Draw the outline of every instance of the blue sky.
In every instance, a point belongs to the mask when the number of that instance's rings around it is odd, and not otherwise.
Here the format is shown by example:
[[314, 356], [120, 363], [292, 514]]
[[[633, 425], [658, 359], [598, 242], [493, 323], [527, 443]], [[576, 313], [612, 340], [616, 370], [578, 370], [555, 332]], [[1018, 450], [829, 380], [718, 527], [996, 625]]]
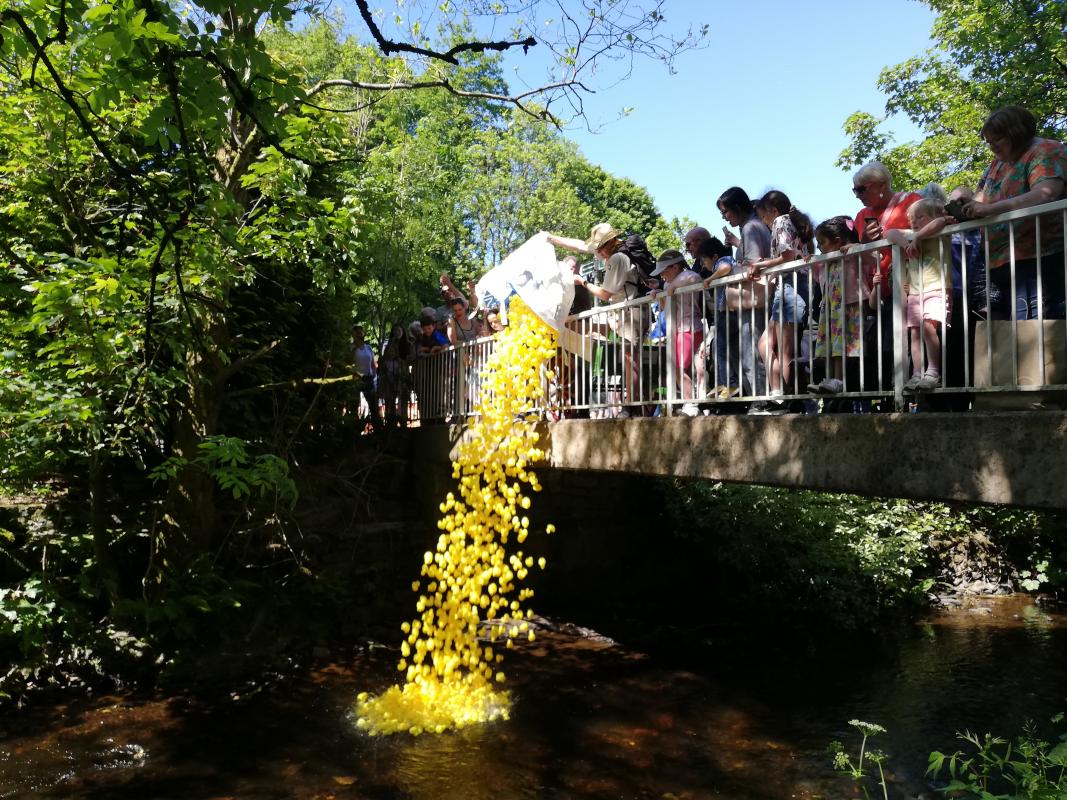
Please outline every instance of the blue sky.
[[[637, 61], [632, 78], [587, 98], [586, 107], [592, 124], [607, 123], [595, 135], [578, 128], [567, 132], [589, 159], [616, 175], [627, 177], [648, 189], [665, 217], [688, 215], [716, 232], [723, 224], [714, 202], [728, 186], [739, 185], [755, 197], [770, 187], [782, 190], [816, 222], [836, 214], [854, 214], [860, 206], [851, 193], [851, 177], [833, 164], [847, 142], [841, 125], [854, 110], [884, 114], [885, 98], [875, 87], [880, 70], [926, 51], [934, 14], [916, 0], [786, 2], [774, 0], [753, 4], [707, 0], [668, 0], [665, 12], [669, 23], [710, 23], [710, 47], [680, 57], [673, 76], [659, 62]], [[899, 142], [916, 138], [916, 130], [905, 120], [892, 122]], [[627, 118], [611, 123], [623, 107], [635, 108]]]

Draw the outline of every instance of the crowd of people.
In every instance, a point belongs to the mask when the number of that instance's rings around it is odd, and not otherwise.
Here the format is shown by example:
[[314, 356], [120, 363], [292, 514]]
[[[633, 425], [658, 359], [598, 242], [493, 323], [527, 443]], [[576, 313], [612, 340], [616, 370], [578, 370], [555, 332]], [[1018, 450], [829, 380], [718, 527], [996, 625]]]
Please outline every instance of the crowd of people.
[[[429, 396], [443, 393], [441, 387], [430, 385], [430, 374], [415, 368], [419, 359], [445, 352], [452, 346], [471, 343], [502, 329], [501, 310], [495, 307], [479, 307], [473, 282], [468, 282], [466, 294], [460, 292], [446, 272], [440, 275], [440, 305], [422, 307], [419, 318], [406, 325], [395, 323], [377, 353], [366, 343], [363, 325], [354, 325], [352, 353], [357, 380], [358, 400], [372, 426], [376, 429], [382, 426], [405, 426], [414, 418], [431, 419], [444, 416], [445, 406], [443, 398], [427, 403]], [[413, 393], [420, 401], [417, 411], [413, 406]]]
[[[863, 208], [815, 223], [781, 191], [771, 190], [754, 200], [738, 185], [721, 192], [716, 204], [724, 222], [721, 239], [702, 225], [687, 231], [679, 249], [668, 249], [653, 260], [641, 239], [603, 222], [593, 227], [587, 240], [550, 234], [547, 241], [562, 250], [596, 258], [595, 269], [584, 269], [573, 254], [560, 262], [571, 271], [576, 288], [572, 314], [650, 294], [652, 302], [605, 318], [594, 327], [599, 338], [620, 342], [620, 416], [649, 413], [653, 406], [642, 378], [641, 345], [672, 339], [674, 382], [682, 413], [695, 416], [705, 405], [738, 397], [767, 397], [748, 405], [749, 413], [783, 413], [792, 407], [783, 398], [809, 394], [830, 397], [872, 385], [891, 386], [894, 315], [900, 313], [908, 334], [910, 370], [905, 389], [915, 392], [962, 384], [963, 353], [973, 345], [974, 319], [1065, 319], [1064, 215], [1059, 212], [942, 236], [945, 227], [1067, 198], [1067, 145], [1039, 137], [1032, 113], [1011, 105], [989, 115], [980, 133], [994, 156], [976, 187], [956, 187], [949, 194], [933, 183], [918, 191], [895, 190], [889, 169], [875, 160], [854, 173], [851, 190]], [[416, 360], [491, 334], [501, 326], [501, 309], [478, 307], [472, 283], [465, 296], [442, 274], [440, 307], [426, 307], [408, 329], [395, 325], [370, 373], [376, 374], [387, 423], [404, 424], [412, 388], [421, 397]], [[856, 246], [881, 239], [903, 250], [905, 307], [895, 313], [892, 301], [892, 247], [873, 250]]]
[[[867, 163], [854, 174], [852, 191], [863, 207], [854, 215], [838, 215], [815, 224], [782, 192], [773, 189], [754, 200], [739, 186], [727, 188], [716, 201], [725, 224], [721, 240], [701, 225], [687, 232], [682, 243], [691, 260], [673, 248], [660, 254], [655, 269], [645, 276], [628, 253], [624, 235], [605, 223], [594, 227], [588, 241], [549, 237], [559, 247], [593, 253], [604, 266], [604, 280], [590, 291], [608, 303], [636, 298], [647, 288], [672, 302], [671, 331], [657, 331], [663, 319], [649, 320], [650, 336], [674, 339], [672, 368], [683, 414], [696, 415], [704, 404], [740, 396], [770, 398], [749, 404], [749, 413], [781, 413], [804, 404], [782, 402], [782, 397], [809, 394], [827, 396], [892, 386], [893, 356], [892, 247], [871, 251], [856, 245], [883, 240], [904, 250], [903, 284], [906, 301], [900, 312], [908, 335], [910, 370], [904, 389], [913, 392], [963, 385], [963, 364], [972, 362], [975, 320], [1063, 320], [1065, 287], [1062, 211], [982, 229], [940, 236], [945, 227], [1067, 198], [1067, 147], [1061, 142], [1038, 137], [1035, 118], [1028, 110], [1011, 105], [988, 116], [980, 132], [994, 156], [976, 188], [958, 186], [948, 195], [934, 183], [918, 191], [896, 190], [889, 170], [880, 162]], [[622, 415], [650, 412], [649, 400], [636, 389], [636, 355], [626, 365]], [[638, 344], [643, 335], [617, 324], [616, 338]], [[702, 279], [709, 296], [691, 290], [675, 298], [673, 293]], [[800, 344], [808, 345], [806, 364], [797, 359]], [[741, 278], [722, 286], [714, 282], [731, 275]], [[806, 266], [816, 252], [830, 256]]]

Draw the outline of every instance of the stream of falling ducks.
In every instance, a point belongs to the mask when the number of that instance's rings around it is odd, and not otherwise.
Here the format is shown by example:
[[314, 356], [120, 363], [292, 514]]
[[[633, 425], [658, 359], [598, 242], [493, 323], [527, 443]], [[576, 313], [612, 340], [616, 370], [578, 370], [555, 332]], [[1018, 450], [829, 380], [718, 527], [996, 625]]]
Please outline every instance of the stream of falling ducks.
[[[511, 648], [514, 637], [536, 638], [527, 621], [533, 612], [523, 606], [534, 590], [518, 587], [536, 563], [520, 549], [506, 550], [510, 539], [520, 548], [528, 536], [530, 499], [523, 487], [538, 493], [542, 489], [530, 466], [544, 459], [534, 421], [523, 416], [544, 395], [543, 365], [556, 353], [556, 335], [519, 297], [511, 298], [509, 326], [495, 336], [494, 349], [485, 366], [476, 415], [453, 463], [453, 478], [458, 480], [459, 500], [450, 492], [440, 506], [439, 535], [435, 551], [425, 553], [420, 579], [411, 586], [418, 593], [417, 618], [400, 626], [405, 635], [398, 667], [406, 681], [373, 698], [361, 692], [356, 703], [357, 727], [371, 734], [437, 732], [508, 717], [509, 695], [503, 689], [502, 650]], [[481, 623], [488, 622], [488, 642], [478, 636]], [[544, 570], [545, 558], [536, 562]]]

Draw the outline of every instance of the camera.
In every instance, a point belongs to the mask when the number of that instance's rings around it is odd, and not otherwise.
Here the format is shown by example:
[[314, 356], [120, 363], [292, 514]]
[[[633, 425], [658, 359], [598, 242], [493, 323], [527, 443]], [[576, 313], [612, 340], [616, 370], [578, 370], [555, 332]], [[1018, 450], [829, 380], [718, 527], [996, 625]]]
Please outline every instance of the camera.
[[598, 262], [594, 260], [580, 265], [579, 269], [581, 276], [591, 283], [598, 284], [602, 282], [604, 271], [598, 268]]
[[946, 213], [954, 218], [959, 222], [964, 222], [967, 218], [964, 212], [964, 203], [958, 198], [947, 203], [945, 207]]

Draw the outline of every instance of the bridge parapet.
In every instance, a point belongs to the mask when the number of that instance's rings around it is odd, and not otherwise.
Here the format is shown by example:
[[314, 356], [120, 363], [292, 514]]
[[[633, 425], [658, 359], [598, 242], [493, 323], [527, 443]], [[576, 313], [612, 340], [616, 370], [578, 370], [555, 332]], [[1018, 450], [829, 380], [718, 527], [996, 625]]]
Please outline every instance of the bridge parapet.
[[[620, 472], [935, 501], [955, 501], [1067, 510], [1067, 412], [1033, 412], [949, 414], [797, 415], [770, 418], [739, 415], [660, 419], [571, 420], [543, 424], [548, 466], [560, 470]], [[416, 433], [419, 460], [445, 464], [463, 429], [457, 426], [430, 426]]]

